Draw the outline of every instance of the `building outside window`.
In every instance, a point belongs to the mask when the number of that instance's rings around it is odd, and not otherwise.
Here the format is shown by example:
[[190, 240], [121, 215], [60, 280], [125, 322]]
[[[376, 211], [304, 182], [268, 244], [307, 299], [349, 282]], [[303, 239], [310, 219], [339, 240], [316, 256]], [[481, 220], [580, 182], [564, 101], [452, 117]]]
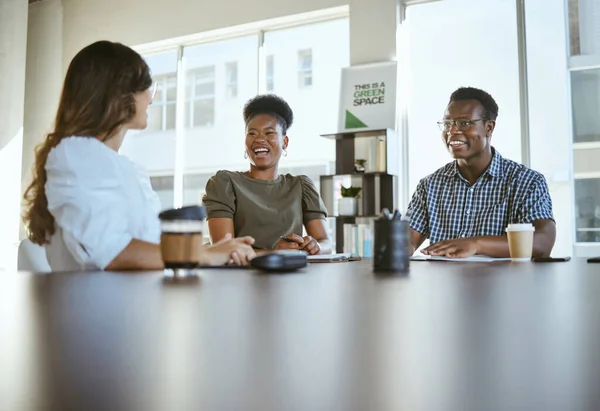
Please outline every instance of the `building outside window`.
[[266, 88], [267, 92], [273, 92], [274, 90], [274, 56], [272, 55], [268, 55], [266, 59]]
[[238, 66], [237, 62], [227, 62], [226, 65], [226, 94], [227, 98], [233, 98], [237, 97], [238, 91]]
[[186, 93], [186, 99], [189, 103], [189, 107], [190, 121], [185, 123], [190, 128], [199, 127], [206, 127], [214, 125], [215, 111], [215, 65], [197, 68], [188, 72], [188, 80], [187, 82], [189, 93]]
[[157, 92], [152, 104], [148, 110], [148, 131], [162, 131], [175, 129], [175, 110], [177, 89], [176, 80], [176, 73], [171, 73], [167, 74], [154, 76], [154, 80], [157, 84]]
[[[259, 83], [264, 84], [266, 92], [275, 92], [289, 103], [295, 113], [295, 123], [288, 133], [290, 141], [288, 155], [281, 160], [280, 172], [291, 170], [308, 174], [319, 185], [319, 174], [328, 174], [335, 159], [335, 142], [319, 136], [337, 131], [339, 92], [341, 68], [349, 66], [349, 22], [347, 17], [338, 15], [328, 20], [303, 25], [264, 27], [247, 34], [208, 41], [204, 38], [196, 44], [176, 45], [165, 51], [162, 45], [154, 53], [151, 46], [144, 46], [142, 54], [150, 66], [154, 78], [160, 84], [155, 101], [149, 108], [149, 127], [144, 130], [129, 132], [120, 152], [147, 169], [153, 188], [158, 192], [163, 209], [200, 202], [207, 179], [220, 170], [247, 170], [250, 163], [244, 158], [245, 128], [242, 113], [244, 103], [259, 93]], [[312, 77], [318, 75], [322, 82], [318, 87], [313, 87]], [[299, 68], [302, 72], [304, 88], [298, 88]], [[181, 111], [183, 115], [180, 125], [175, 114]], [[277, 88], [275, 89], [275, 61], [277, 61]], [[259, 39], [264, 34], [261, 53]]]
[[298, 51], [298, 80], [299, 88], [307, 88], [313, 85], [313, 68], [312, 49], [306, 49]]
[[598, 160], [600, 154], [600, 0], [567, 0], [569, 11], [570, 54], [569, 62], [571, 85], [573, 156], [575, 187], [575, 242], [585, 249], [595, 243], [600, 243], [600, 164]]

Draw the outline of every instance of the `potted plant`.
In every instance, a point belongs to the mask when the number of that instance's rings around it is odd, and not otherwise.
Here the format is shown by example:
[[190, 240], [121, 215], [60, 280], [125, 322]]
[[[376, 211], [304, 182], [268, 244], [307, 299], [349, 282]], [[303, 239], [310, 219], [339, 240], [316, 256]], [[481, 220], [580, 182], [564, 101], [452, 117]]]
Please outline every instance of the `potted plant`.
[[362, 188], [358, 187], [351, 186], [347, 188], [342, 185], [341, 188], [341, 193], [342, 197], [339, 201], [338, 206], [338, 214], [342, 216], [354, 216], [358, 214], [358, 198]]
[[364, 173], [366, 170], [366, 164], [367, 160], [365, 159], [356, 159], [354, 164], [354, 168], [355, 172], [360, 173]]

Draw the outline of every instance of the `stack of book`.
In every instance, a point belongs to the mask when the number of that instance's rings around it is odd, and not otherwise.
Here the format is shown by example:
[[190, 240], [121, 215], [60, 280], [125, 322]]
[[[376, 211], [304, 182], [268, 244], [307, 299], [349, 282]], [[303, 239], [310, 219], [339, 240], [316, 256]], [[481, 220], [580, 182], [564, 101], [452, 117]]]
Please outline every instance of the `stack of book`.
[[344, 237], [343, 242], [343, 253], [350, 253], [358, 255], [364, 258], [371, 258], [373, 255], [374, 228], [372, 220], [370, 223], [348, 224], [344, 224], [343, 229], [343, 233]]

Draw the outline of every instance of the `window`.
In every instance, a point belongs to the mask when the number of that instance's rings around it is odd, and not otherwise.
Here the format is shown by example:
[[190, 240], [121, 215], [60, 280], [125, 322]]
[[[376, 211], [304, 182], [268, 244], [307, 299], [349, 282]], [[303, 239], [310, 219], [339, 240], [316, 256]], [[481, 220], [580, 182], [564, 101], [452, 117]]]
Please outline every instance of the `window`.
[[244, 124], [242, 114], [243, 103], [258, 93], [258, 35], [250, 35], [225, 40], [184, 47], [183, 52], [186, 68], [186, 88], [190, 94], [189, 114], [192, 120], [183, 134], [184, 151], [182, 164], [177, 165], [183, 168], [181, 201], [185, 204], [197, 204], [201, 199], [199, 191], [193, 192], [189, 187], [191, 175], [212, 175], [220, 169], [236, 170], [248, 163], [244, 159]]
[[[134, 130], [129, 131], [121, 146], [120, 153], [126, 156], [149, 172], [150, 175], [172, 175], [175, 161], [176, 135], [176, 120], [175, 112], [177, 101], [177, 76], [178, 54], [176, 49], [143, 56], [151, 70], [154, 79], [158, 84], [157, 93], [152, 103], [148, 108], [148, 125], [146, 129], [138, 131]], [[155, 184], [156, 180], [151, 179], [153, 187], [159, 194], [162, 209], [167, 209], [173, 207], [173, 194], [167, 195]], [[164, 177], [171, 180], [170, 184], [173, 185], [172, 177]]]
[[600, 242], [600, 178], [579, 178], [575, 180], [576, 206], [576, 241], [580, 243]]
[[173, 130], [175, 127], [175, 111], [177, 88], [176, 73], [170, 73], [168, 74], [155, 76], [154, 81], [158, 83], [157, 92], [152, 104], [148, 110], [148, 124], [147, 131], [158, 131]]
[[[405, 80], [411, 87], [408, 118], [409, 197], [413, 194], [420, 179], [453, 160], [441, 140], [441, 133], [435, 123], [442, 118], [451, 93], [460, 86], [473, 86], [489, 92], [498, 103], [500, 112], [492, 143], [504, 157], [519, 162], [521, 161], [521, 136], [514, 130], [520, 130], [518, 49], [515, 3], [498, 0], [483, 1], [477, 0], [463, 0], [459, 2], [446, 1], [418, 4], [407, 7], [407, 17], [409, 32], [407, 36], [408, 59], [410, 63], [410, 78]], [[449, 44], [459, 44], [462, 38], [471, 34], [474, 42], [467, 47], [479, 51], [477, 64], [456, 57], [457, 48], [443, 46]], [[496, 18], [480, 29], [476, 21], [491, 12]], [[439, 61], [444, 61], [444, 76], [439, 75]]]
[[274, 59], [273, 55], [268, 55], [266, 59], [266, 88], [267, 92], [273, 92], [274, 90]]
[[313, 82], [313, 77], [312, 68], [313, 64], [312, 59], [312, 49], [307, 49], [305, 50], [300, 50], [298, 53], [298, 72], [299, 88], [306, 88], [312, 86]]
[[215, 65], [196, 68], [188, 73], [188, 79], [187, 83], [189, 87], [189, 93], [185, 95], [188, 103], [189, 117], [190, 121], [185, 123], [189, 128], [200, 127], [206, 127], [214, 125], [215, 109]]
[[150, 177], [150, 180], [152, 188], [157, 194], [160, 200], [161, 204], [162, 210], [170, 209], [173, 205], [173, 189], [174, 179], [172, 174], [168, 176], [156, 176]]
[[600, 111], [600, 67], [598, 68], [572, 71], [571, 76], [573, 143], [574, 152], [573, 158], [575, 185], [575, 199], [576, 243], [600, 242], [600, 167], [598, 163], [600, 152], [600, 119], [598, 115]]
[[[273, 77], [277, 74], [277, 83], [273, 85], [274, 91], [288, 102], [294, 113], [294, 123], [288, 133], [289, 140], [288, 155], [281, 160], [280, 171], [292, 165], [296, 167], [317, 167], [335, 162], [335, 141], [320, 137], [320, 135], [336, 131], [338, 126], [338, 112], [340, 97], [340, 83], [341, 69], [349, 65], [349, 19], [339, 19], [319, 23], [266, 32], [264, 38], [265, 71], [268, 77], [269, 56], [272, 56]], [[308, 71], [303, 71], [312, 87], [298, 87], [299, 69], [302, 65]], [[318, 84], [312, 83], [313, 75], [319, 78]], [[313, 59], [317, 55], [323, 57]], [[276, 72], [274, 62], [277, 62]]]
[[[572, 123], [574, 194], [575, 208], [575, 243], [600, 243], [600, 167], [598, 160], [600, 153], [600, 91], [600, 0], [569, 0], [570, 64]], [[583, 244], [581, 249], [590, 249]]]
[[600, 68], [591, 70], [573, 71], [571, 75], [572, 104], [573, 116], [573, 134], [574, 143], [600, 142]]
[[[159, 86], [154, 102], [149, 108], [148, 129], [139, 132], [130, 131], [120, 151], [147, 169], [152, 185], [159, 195], [163, 208], [199, 203], [207, 180], [219, 170], [246, 170], [249, 162], [244, 158], [245, 126], [242, 114], [243, 104], [258, 94], [259, 80], [263, 80], [269, 93], [275, 91], [274, 63], [277, 59], [277, 93], [286, 99], [294, 111], [296, 120], [290, 132], [290, 150], [282, 162], [280, 171], [292, 166], [297, 170], [311, 171], [315, 184], [319, 183], [314, 170], [321, 170], [335, 160], [335, 142], [319, 137], [336, 129], [339, 99], [340, 69], [349, 65], [349, 25], [346, 18], [274, 30], [264, 30], [265, 71], [259, 72], [259, 31], [249, 35], [182, 47], [181, 54], [178, 46], [166, 52], [144, 55]], [[318, 87], [311, 87], [313, 72], [322, 80]], [[176, 108], [184, 114], [182, 124], [176, 124]], [[303, 90], [298, 88], [299, 67], [303, 78]], [[313, 53], [324, 56], [313, 65]], [[177, 95], [178, 86], [184, 96]], [[185, 83], [177, 85], [177, 79]]]
[[226, 64], [226, 94], [227, 98], [233, 98], [237, 97], [238, 91], [238, 66], [237, 62], [230, 62]]
[[600, 0], [568, 0], [569, 10], [570, 52], [571, 56], [586, 55], [600, 55]]

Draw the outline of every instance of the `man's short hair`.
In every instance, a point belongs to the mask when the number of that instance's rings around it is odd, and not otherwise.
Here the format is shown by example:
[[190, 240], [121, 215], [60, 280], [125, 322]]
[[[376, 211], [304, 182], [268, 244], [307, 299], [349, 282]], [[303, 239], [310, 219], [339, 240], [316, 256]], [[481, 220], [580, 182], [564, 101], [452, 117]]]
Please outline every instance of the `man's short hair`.
[[483, 108], [481, 115], [482, 115], [484, 120], [496, 120], [499, 109], [497, 103], [491, 95], [485, 91], [474, 87], [462, 87], [454, 91], [450, 97], [449, 104], [455, 101], [466, 100], [475, 100], [479, 101]]

